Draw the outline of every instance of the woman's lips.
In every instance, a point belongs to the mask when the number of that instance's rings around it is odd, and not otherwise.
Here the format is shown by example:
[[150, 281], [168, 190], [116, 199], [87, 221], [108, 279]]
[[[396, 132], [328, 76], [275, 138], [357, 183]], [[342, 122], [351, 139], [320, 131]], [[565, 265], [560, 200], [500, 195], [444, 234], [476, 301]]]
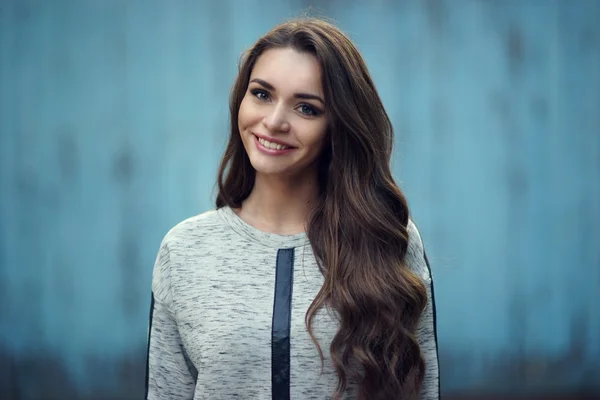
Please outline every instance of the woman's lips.
[[296, 148], [276, 142], [272, 142], [268, 140], [258, 136], [254, 134], [255, 143], [258, 150], [265, 154], [270, 155], [284, 155], [289, 153], [296, 149]]

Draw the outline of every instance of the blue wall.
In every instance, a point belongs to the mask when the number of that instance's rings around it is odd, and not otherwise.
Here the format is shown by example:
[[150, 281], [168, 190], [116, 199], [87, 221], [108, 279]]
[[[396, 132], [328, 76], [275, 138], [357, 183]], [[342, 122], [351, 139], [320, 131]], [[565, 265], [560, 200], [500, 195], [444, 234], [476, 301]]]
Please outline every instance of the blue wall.
[[443, 393], [508, 393], [600, 392], [600, 32], [600, 0], [520, 0], [372, 1], [272, 1], [43, 1], [3, 0], [0, 5], [0, 398], [141, 398], [152, 266], [161, 237], [173, 224], [212, 206], [216, 169], [228, 132], [227, 98], [240, 53], [277, 22], [308, 10], [334, 18], [362, 50], [397, 131], [394, 171], [408, 198], [427, 245], [436, 281]]

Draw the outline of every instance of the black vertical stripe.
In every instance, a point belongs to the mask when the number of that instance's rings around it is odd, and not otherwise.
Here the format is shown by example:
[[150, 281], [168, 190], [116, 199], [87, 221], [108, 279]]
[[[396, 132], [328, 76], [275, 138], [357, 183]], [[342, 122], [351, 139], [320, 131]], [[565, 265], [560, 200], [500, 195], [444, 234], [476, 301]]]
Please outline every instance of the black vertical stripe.
[[148, 334], [147, 349], [146, 369], [145, 386], [145, 392], [144, 399], [147, 399], [148, 395], [149, 387], [149, 360], [150, 342], [150, 338], [152, 327], [153, 316], [154, 308], [154, 295], [152, 292], [149, 316]]
[[431, 282], [430, 286], [431, 292], [432, 310], [433, 316], [434, 336], [436, 347], [436, 355], [438, 362], [438, 395], [439, 395], [441, 388], [440, 370], [439, 355], [438, 338], [437, 329], [437, 318], [435, 300], [434, 286], [433, 277], [430, 264], [425, 250], [424, 251], [424, 257], [430, 277], [431, 277]]
[[272, 398], [278, 400], [290, 400], [290, 340], [293, 275], [294, 249], [280, 249], [277, 254], [275, 286], [272, 326]]

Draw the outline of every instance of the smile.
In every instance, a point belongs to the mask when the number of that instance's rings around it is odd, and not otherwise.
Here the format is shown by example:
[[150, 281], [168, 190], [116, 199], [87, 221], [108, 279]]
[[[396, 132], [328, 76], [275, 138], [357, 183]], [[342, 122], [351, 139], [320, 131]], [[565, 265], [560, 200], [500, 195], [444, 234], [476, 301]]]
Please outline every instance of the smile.
[[290, 146], [279, 143], [272, 142], [261, 137], [254, 135], [256, 145], [258, 150], [265, 154], [272, 155], [282, 155], [287, 154], [296, 149]]
[[260, 138], [258, 138], [259, 143], [265, 147], [271, 149], [278, 150], [287, 149], [291, 148], [291, 147], [268, 141], [264, 139]]

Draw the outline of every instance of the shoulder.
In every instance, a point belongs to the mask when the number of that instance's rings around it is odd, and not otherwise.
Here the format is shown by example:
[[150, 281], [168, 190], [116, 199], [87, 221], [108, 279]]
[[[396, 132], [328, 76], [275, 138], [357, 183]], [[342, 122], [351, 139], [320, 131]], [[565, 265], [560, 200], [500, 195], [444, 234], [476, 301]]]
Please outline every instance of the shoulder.
[[163, 239], [162, 247], [173, 248], [191, 242], [196, 242], [206, 237], [210, 237], [216, 233], [223, 230], [223, 222], [219, 215], [218, 209], [211, 209], [186, 219], [173, 226], [166, 234]]
[[178, 223], [169, 230], [162, 239], [154, 266], [152, 287], [156, 298], [164, 302], [168, 302], [170, 298], [170, 288], [175, 277], [173, 276], [175, 270], [180, 270], [188, 264], [187, 261], [197, 259], [197, 252], [206, 248], [205, 244], [209, 242], [209, 238], [215, 238], [215, 232], [223, 229], [223, 222], [218, 214], [218, 210], [212, 209], [186, 219]]
[[427, 262], [423, 242], [420, 233], [415, 223], [415, 222], [410, 218], [407, 226], [408, 240], [407, 252], [405, 258], [405, 262], [408, 268], [418, 275], [422, 277], [425, 282], [430, 282], [432, 278]]
[[218, 209], [211, 209], [184, 220], [178, 223], [168, 230], [161, 242], [159, 252], [159, 258], [167, 264], [172, 264], [186, 259], [195, 258], [202, 256], [202, 252], [211, 251], [211, 249], [223, 242], [227, 231], [225, 221], [220, 217]]

